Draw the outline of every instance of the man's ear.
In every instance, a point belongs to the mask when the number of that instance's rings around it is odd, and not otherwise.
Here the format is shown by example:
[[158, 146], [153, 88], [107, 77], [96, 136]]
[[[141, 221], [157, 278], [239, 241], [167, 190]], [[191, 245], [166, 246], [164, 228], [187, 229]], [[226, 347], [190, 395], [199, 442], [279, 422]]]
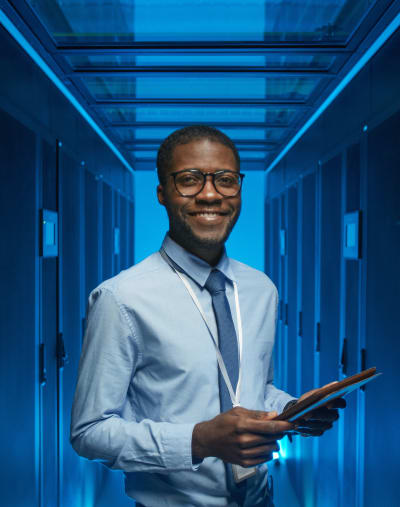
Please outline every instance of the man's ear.
[[161, 205], [165, 206], [165, 199], [164, 192], [164, 188], [160, 183], [157, 187], [157, 194], [158, 200]]

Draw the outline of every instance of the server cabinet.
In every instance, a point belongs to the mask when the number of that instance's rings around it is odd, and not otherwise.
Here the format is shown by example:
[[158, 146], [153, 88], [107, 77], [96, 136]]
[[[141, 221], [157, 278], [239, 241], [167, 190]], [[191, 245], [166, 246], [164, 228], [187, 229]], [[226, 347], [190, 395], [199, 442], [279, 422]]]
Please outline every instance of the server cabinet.
[[114, 239], [113, 235], [114, 221], [114, 196], [113, 191], [109, 185], [103, 183], [103, 195], [102, 218], [103, 235], [102, 236], [103, 241], [102, 250], [102, 263], [103, 269], [101, 278], [104, 280], [112, 277], [114, 273]]
[[62, 332], [59, 345], [63, 345], [65, 354], [64, 359], [60, 353], [59, 360], [60, 388], [60, 454], [61, 458], [60, 469], [60, 505], [67, 507], [74, 505], [80, 505], [80, 497], [83, 479], [82, 474], [83, 469], [82, 462], [72, 448], [69, 442], [70, 417], [76, 381], [81, 347], [83, 309], [81, 285], [85, 284], [82, 278], [83, 248], [82, 235], [84, 224], [84, 209], [81, 166], [62, 149], [59, 152], [59, 166], [61, 178], [61, 201], [60, 212], [62, 239], [61, 246], [62, 308]]
[[[399, 198], [400, 180], [400, 149], [398, 135], [400, 120], [400, 112], [388, 119], [369, 133], [367, 145], [367, 180], [366, 253], [367, 257], [366, 270], [367, 286], [366, 299], [365, 346], [365, 363], [366, 367], [376, 365], [383, 373], [382, 377], [368, 386], [362, 394], [365, 399], [365, 455], [364, 506], [369, 507], [377, 505], [388, 507], [397, 504], [399, 500], [398, 467], [400, 452], [400, 437], [396, 426], [400, 415], [398, 400], [400, 343], [399, 335], [400, 265], [400, 202]], [[377, 454], [382, 457], [377, 463]]]
[[269, 233], [269, 240], [271, 244], [270, 246], [271, 250], [270, 269], [269, 275], [274, 283], [278, 286], [279, 280], [279, 262], [280, 258], [279, 249], [279, 198], [275, 198], [271, 200], [270, 230]]
[[301, 337], [301, 359], [302, 363], [301, 368], [302, 373], [301, 392], [305, 392], [315, 387], [314, 384], [314, 343], [315, 313], [314, 309], [315, 297], [315, 232], [316, 222], [315, 218], [316, 208], [316, 201], [315, 197], [316, 191], [316, 180], [314, 173], [305, 177], [302, 182], [302, 231], [301, 242], [302, 256], [301, 273], [302, 283], [301, 304], [299, 320], [300, 333]]
[[[341, 169], [342, 165], [341, 156], [336, 156], [321, 166], [321, 200], [320, 213], [321, 227], [320, 250], [320, 320], [317, 324], [316, 351], [319, 365], [319, 381], [321, 385], [338, 379], [339, 357], [340, 319], [340, 273], [342, 221], [341, 212]], [[316, 501], [317, 505], [323, 505], [327, 507], [338, 505], [338, 428], [335, 426], [319, 440], [319, 457], [317, 479], [318, 492]]]
[[[47, 257], [46, 253], [42, 251], [41, 264], [41, 296], [40, 305], [41, 343], [44, 348], [43, 361], [45, 365], [47, 378], [41, 389], [41, 501], [43, 506], [59, 504], [59, 467], [60, 463], [59, 444], [59, 374], [57, 362], [57, 352], [59, 328], [59, 284], [58, 255]], [[57, 151], [56, 142], [50, 145], [43, 140], [42, 145], [42, 208], [58, 213], [58, 182]]]
[[[297, 355], [298, 349], [297, 308], [298, 301], [297, 294], [297, 284], [298, 244], [297, 246], [298, 220], [297, 212], [298, 200], [298, 186], [296, 185], [289, 188], [286, 192], [285, 212], [286, 216], [285, 222], [286, 226], [285, 234], [286, 238], [285, 252], [285, 291], [286, 297], [284, 311], [284, 319], [286, 339], [287, 392], [295, 396], [299, 396], [297, 378], [299, 368]], [[300, 490], [302, 484], [299, 474], [300, 470], [299, 461], [291, 459], [289, 463], [288, 471], [290, 480], [294, 484], [296, 491]], [[286, 441], [287, 455], [289, 459], [298, 456], [299, 448], [299, 442], [296, 437], [290, 446]]]
[[279, 294], [278, 320], [276, 334], [277, 364], [276, 369], [278, 373], [277, 383], [282, 390], [287, 390], [287, 374], [288, 370], [287, 361], [287, 339], [286, 316], [287, 289], [286, 282], [287, 271], [286, 266], [286, 259], [287, 237], [285, 208], [286, 196], [283, 194], [278, 197], [277, 230], [276, 243], [279, 252], [278, 259], [278, 263], [277, 278], [276, 282]]
[[128, 266], [130, 266], [134, 264], [134, 206], [133, 202], [128, 202], [128, 247], [129, 245], [128, 252]]
[[120, 198], [120, 269], [126, 269], [128, 266], [129, 244], [129, 233], [128, 226], [129, 228], [128, 213], [128, 204], [126, 199], [123, 195]]
[[102, 257], [102, 223], [100, 218], [102, 215], [102, 199], [101, 184], [91, 172], [85, 170], [85, 219], [85, 289], [84, 296], [86, 300], [89, 294], [100, 282], [102, 274], [102, 265], [101, 261]]
[[[315, 387], [314, 382], [314, 360], [315, 302], [315, 246], [316, 236], [315, 232], [316, 224], [316, 177], [314, 172], [304, 177], [301, 182], [301, 206], [300, 210], [301, 230], [301, 235], [299, 239], [299, 246], [301, 258], [301, 304], [298, 308], [299, 312], [298, 319], [300, 348], [301, 374], [300, 392], [305, 392]], [[301, 479], [300, 496], [302, 500], [301, 504], [312, 507], [314, 503], [314, 477], [313, 454], [313, 440], [309, 438], [298, 438], [298, 444], [300, 448], [299, 465], [298, 473]]]
[[264, 237], [264, 246], [265, 252], [264, 261], [265, 271], [267, 275], [271, 278], [273, 260], [273, 247], [271, 231], [272, 217], [272, 205], [271, 201], [265, 201], [265, 209], [264, 222], [265, 226]]
[[297, 186], [288, 188], [286, 202], [287, 243], [286, 252], [286, 284], [285, 321], [287, 341], [287, 365], [288, 370], [287, 383], [287, 391], [295, 396], [299, 395], [297, 383], [297, 280], [297, 229], [298, 225], [297, 214]]
[[[352, 375], [358, 371], [359, 353], [359, 322], [361, 317], [359, 309], [360, 305], [360, 261], [356, 259], [344, 259], [344, 282], [342, 307], [343, 325], [343, 333], [340, 354], [340, 364], [342, 376]], [[358, 480], [357, 465], [358, 404], [356, 395], [347, 397], [347, 407], [340, 415], [340, 422], [342, 434], [341, 448], [339, 450], [339, 459], [340, 493], [339, 505], [351, 507], [356, 505], [356, 485]], [[359, 210], [361, 206], [360, 197], [360, 143], [355, 143], [346, 150], [345, 177], [344, 185], [345, 195], [344, 211], [347, 213]]]
[[0, 375], [2, 416], [0, 420], [2, 465], [0, 477], [1, 503], [6, 506], [21, 505], [39, 506], [38, 472], [39, 468], [39, 416], [38, 407], [39, 387], [37, 366], [39, 345], [37, 296], [38, 284], [38, 221], [36, 143], [34, 133], [0, 110], [0, 174], [3, 183], [0, 187], [0, 225], [2, 244], [0, 251], [0, 261], [2, 296], [0, 308]]
[[114, 274], [118, 274], [121, 269], [121, 202], [122, 198], [119, 192], [113, 191], [114, 196], [113, 200], [114, 204], [114, 213], [113, 236], [113, 264]]

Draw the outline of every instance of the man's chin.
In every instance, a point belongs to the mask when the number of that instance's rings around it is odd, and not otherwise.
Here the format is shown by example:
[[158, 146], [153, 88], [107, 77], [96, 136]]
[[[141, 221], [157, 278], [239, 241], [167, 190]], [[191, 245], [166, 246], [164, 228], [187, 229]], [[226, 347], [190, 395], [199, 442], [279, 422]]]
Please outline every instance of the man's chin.
[[193, 243], [196, 243], [196, 245], [205, 249], [214, 249], [223, 247], [225, 241], [224, 237], [223, 239], [211, 237], [203, 237], [195, 236], [191, 239], [193, 239]]
[[170, 230], [171, 237], [177, 241], [180, 244], [189, 250], [197, 249], [206, 250], [217, 250], [221, 249], [228, 238], [233, 227], [226, 227], [217, 231], [205, 230], [196, 230], [184, 221], [175, 222]]
[[190, 238], [191, 242], [200, 248], [207, 249], [213, 249], [211, 250], [222, 248], [228, 238], [230, 231], [225, 233], [216, 235], [217, 234], [198, 234], [192, 231]]

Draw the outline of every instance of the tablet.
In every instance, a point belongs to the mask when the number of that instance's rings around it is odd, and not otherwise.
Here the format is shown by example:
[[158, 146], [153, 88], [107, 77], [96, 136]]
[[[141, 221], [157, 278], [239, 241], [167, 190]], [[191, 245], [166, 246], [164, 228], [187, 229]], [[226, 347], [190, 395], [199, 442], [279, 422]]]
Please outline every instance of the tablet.
[[292, 422], [303, 417], [309, 412], [325, 405], [336, 398], [342, 397], [359, 388], [381, 375], [381, 373], [376, 373], [376, 368], [374, 367], [339, 381], [329, 384], [318, 389], [308, 397], [298, 402], [290, 407], [274, 419]]

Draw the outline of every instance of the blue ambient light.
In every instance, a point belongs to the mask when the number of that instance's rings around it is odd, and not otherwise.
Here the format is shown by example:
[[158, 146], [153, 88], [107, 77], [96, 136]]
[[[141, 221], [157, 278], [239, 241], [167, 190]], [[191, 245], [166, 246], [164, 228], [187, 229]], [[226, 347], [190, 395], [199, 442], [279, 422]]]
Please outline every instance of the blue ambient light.
[[42, 70], [64, 95], [81, 115], [112, 151], [129, 171], [133, 174], [133, 169], [116, 147], [76, 99], [46, 63], [23, 36], [15, 26], [0, 9], [0, 22], [9, 33], [20, 45], [25, 51]]
[[273, 452], [273, 460], [284, 459], [286, 459], [287, 455], [286, 448], [286, 441], [282, 440], [279, 443], [280, 450], [277, 452]]

